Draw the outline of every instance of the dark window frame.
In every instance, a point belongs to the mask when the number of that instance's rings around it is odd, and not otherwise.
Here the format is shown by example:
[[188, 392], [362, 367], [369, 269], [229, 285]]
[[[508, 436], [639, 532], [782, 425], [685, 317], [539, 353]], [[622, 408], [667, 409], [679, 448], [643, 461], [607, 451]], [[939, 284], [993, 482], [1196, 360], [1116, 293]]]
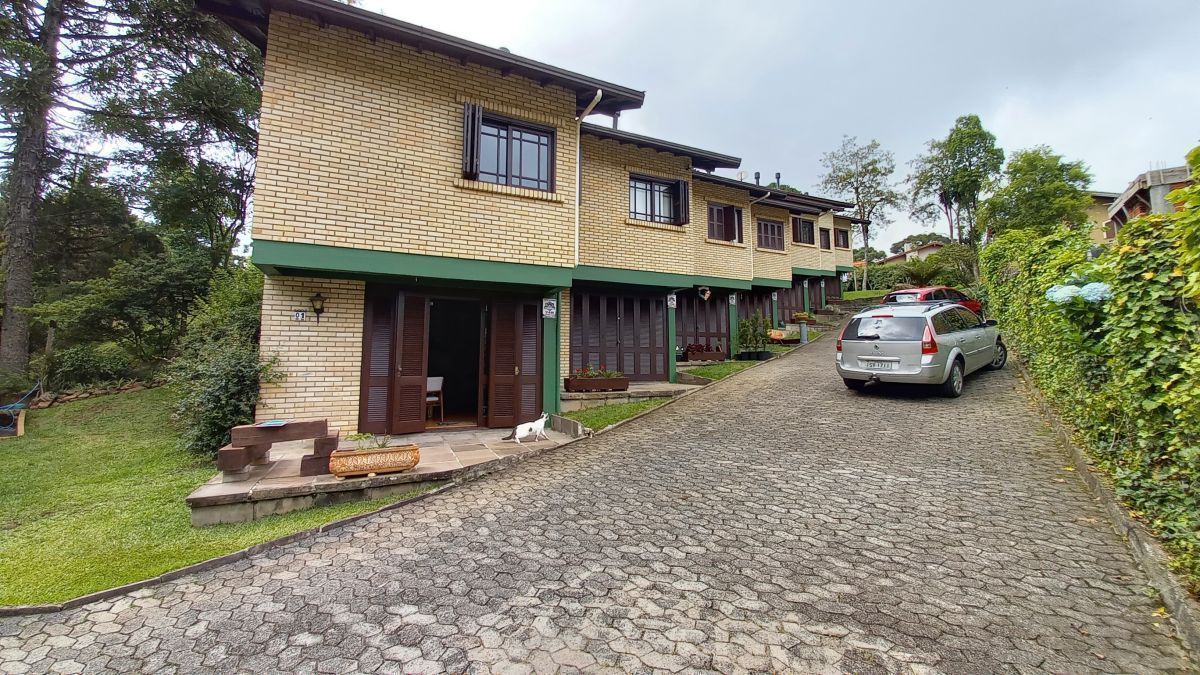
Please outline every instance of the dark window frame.
[[[480, 104], [466, 103], [464, 107], [464, 139], [462, 172], [464, 178], [485, 183], [551, 193], [556, 192], [557, 128], [484, 111]], [[545, 176], [541, 175], [540, 155], [538, 160], [539, 174], [531, 177], [514, 170], [514, 150], [519, 154], [532, 141], [539, 149], [539, 154], [545, 150]], [[502, 138], [504, 143], [503, 168], [498, 163], [496, 172], [486, 171], [481, 166], [485, 137]], [[503, 134], [490, 134], [485, 132], [485, 127], [501, 130]], [[526, 134], [537, 139], [525, 139]]]
[[[834, 248], [849, 249], [850, 247], [850, 240], [851, 242], [850, 230], [843, 228], [834, 228], [833, 241]], [[846, 244], [838, 243], [844, 239], [845, 243]]]
[[[732, 205], [715, 202], [707, 202], [708, 220], [707, 238], [715, 240], [740, 244], [744, 242], [743, 235], [743, 210], [739, 207]], [[715, 223], [714, 214], [721, 214], [720, 223]], [[720, 231], [713, 229], [716, 224]]]
[[832, 250], [832, 234], [830, 228], [819, 228], [820, 249], [825, 250]]
[[800, 216], [792, 216], [791, 219], [793, 243], [807, 245], [815, 245], [815, 220], [804, 218]]
[[768, 250], [781, 251], [785, 250], [786, 246], [783, 222], [766, 219], [757, 219], [756, 224], [757, 241], [756, 244], [758, 248]]
[[[686, 225], [690, 221], [689, 193], [687, 180], [666, 179], [632, 172], [629, 176], [629, 202], [628, 217], [632, 220], [680, 226]], [[635, 211], [634, 190], [642, 190], [646, 192], [647, 212]], [[657, 213], [660, 193], [668, 195], [672, 212], [668, 217]], [[645, 184], [645, 188], [637, 187], [634, 183]]]

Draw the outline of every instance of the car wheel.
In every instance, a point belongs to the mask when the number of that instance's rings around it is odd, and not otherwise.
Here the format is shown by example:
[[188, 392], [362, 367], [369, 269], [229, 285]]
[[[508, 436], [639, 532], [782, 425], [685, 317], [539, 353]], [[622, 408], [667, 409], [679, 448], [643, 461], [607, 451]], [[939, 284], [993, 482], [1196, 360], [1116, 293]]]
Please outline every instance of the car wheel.
[[956, 359], [952, 364], [950, 373], [946, 380], [941, 386], [941, 392], [943, 396], [953, 398], [961, 396], [964, 382], [964, 376], [962, 362]]
[[1006, 346], [1001, 341], [997, 341], [995, 348], [993, 360], [991, 362], [987, 367], [990, 370], [998, 370], [1003, 369], [1006, 364], [1008, 355]]
[[847, 388], [856, 391], [862, 390], [866, 384], [866, 381], [862, 380], [858, 380], [846, 378], [843, 378], [844, 383]]

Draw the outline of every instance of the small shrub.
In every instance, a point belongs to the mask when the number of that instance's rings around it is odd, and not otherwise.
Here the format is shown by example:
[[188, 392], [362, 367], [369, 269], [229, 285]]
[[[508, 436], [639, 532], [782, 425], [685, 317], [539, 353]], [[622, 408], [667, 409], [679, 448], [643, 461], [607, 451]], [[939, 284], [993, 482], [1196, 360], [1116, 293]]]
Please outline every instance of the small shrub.
[[179, 386], [181, 393], [174, 415], [181, 424], [180, 446], [193, 452], [212, 453], [229, 442], [231, 426], [252, 422], [259, 397], [260, 383], [281, 380], [276, 358], [262, 359], [257, 345], [263, 274], [251, 266], [233, 268], [214, 278], [210, 291], [189, 323], [189, 330], [180, 354], [172, 364], [172, 378]]
[[134, 373], [134, 359], [119, 345], [111, 343], [85, 344], [63, 349], [53, 354], [43, 365], [48, 376], [46, 386], [50, 388], [77, 387], [131, 378]]

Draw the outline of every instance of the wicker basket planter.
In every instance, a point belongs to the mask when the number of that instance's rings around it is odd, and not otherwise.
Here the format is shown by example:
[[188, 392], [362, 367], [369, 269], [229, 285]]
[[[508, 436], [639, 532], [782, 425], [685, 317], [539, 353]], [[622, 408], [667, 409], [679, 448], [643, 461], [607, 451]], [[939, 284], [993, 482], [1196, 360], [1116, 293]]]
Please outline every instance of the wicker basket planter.
[[411, 444], [399, 446], [367, 450], [334, 451], [329, 457], [329, 472], [340, 478], [355, 476], [373, 476], [377, 474], [399, 472], [409, 470], [416, 466], [421, 458], [418, 446]]
[[564, 378], [564, 391], [569, 392], [627, 391], [630, 380], [626, 377], [612, 378]]
[[694, 351], [686, 353], [686, 359], [689, 361], [725, 361], [728, 355], [722, 351]]

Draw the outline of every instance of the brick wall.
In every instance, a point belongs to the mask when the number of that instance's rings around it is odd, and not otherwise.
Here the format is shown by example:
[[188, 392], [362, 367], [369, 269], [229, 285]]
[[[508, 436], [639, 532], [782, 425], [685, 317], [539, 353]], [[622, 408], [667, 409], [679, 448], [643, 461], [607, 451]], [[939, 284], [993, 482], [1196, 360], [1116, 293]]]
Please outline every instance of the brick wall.
[[[356, 281], [267, 276], [264, 283], [260, 348], [264, 356], [275, 355], [279, 356], [279, 369], [287, 378], [280, 383], [264, 385], [256, 416], [258, 420], [281, 418], [327, 418], [331, 426], [346, 434], [355, 432], [357, 426], [362, 342], [364, 282]], [[312, 313], [309, 298], [318, 291], [325, 297], [325, 312], [318, 323]], [[308, 318], [302, 322], [292, 320], [294, 310], [307, 310]]]
[[[338, 27], [321, 28], [307, 19], [276, 12], [271, 15], [262, 105], [253, 233], [254, 238], [474, 259], [570, 266], [574, 260], [575, 93], [555, 85], [544, 86], [515, 75], [504, 77], [498, 71], [380, 39], [374, 42], [362, 34]], [[509, 189], [461, 179], [462, 109], [464, 100], [482, 102], [486, 110], [556, 128], [556, 192]]]
[[629, 218], [629, 176], [633, 173], [673, 180], [688, 179], [690, 175], [690, 159], [585, 135], [582, 139], [582, 199], [580, 213], [580, 264], [691, 275], [693, 268], [691, 231], [701, 225], [693, 208], [689, 224], [681, 225], [636, 221]]
[[[749, 193], [745, 190], [699, 181], [692, 181], [692, 204], [691, 209], [694, 226], [691, 231], [693, 246], [694, 273], [698, 275], [724, 277], [749, 281], [753, 276], [752, 244], [754, 237], [754, 226], [750, 216]], [[707, 206], [709, 201], [739, 207], [743, 210], [743, 244], [738, 244], [708, 239]]]
[[[753, 249], [753, 272], [755, 277], [783, 280], [791, 279], [793, 262], [786, 242], [791, 239], [790, 222], [790, 213], [783, 209], [758, 204], [753, 207], [752, 217], [746, 220], [747, 240], [752, 242]], [[782, 251], [760, 248], [757, 244], [757, 219], [769, 220], [783, 223], [785, 247]]]

